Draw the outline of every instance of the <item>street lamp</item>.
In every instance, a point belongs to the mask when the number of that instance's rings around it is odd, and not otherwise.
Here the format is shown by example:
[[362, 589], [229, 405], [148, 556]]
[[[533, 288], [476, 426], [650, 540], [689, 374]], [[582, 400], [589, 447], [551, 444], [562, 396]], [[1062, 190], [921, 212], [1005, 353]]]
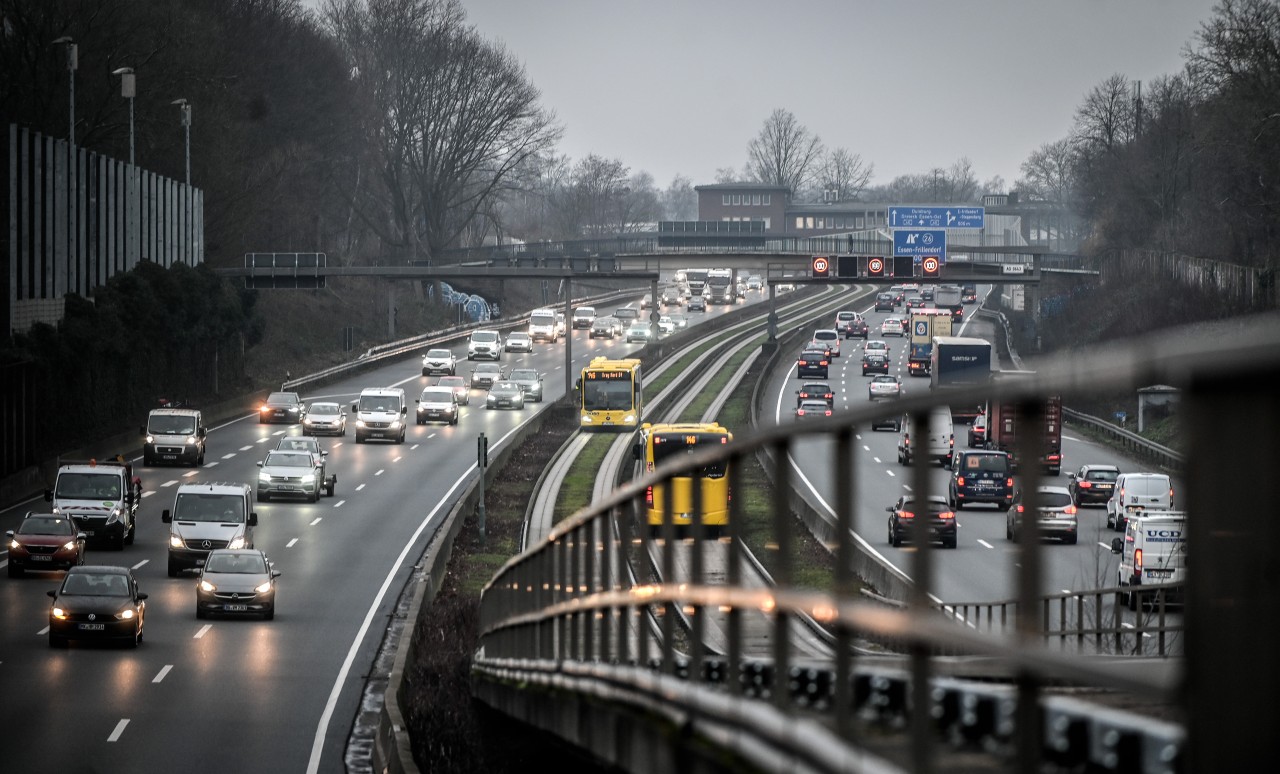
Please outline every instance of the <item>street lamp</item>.
[[133, 68], [127, 67], [122, 67], [113, 71], [113, 75], [121, 75], [121, 91], [122, 97], [127, 98], [129, 102], [130, 151], [129, 162], [132, 167], [135, 163], [134, 116], [134, 99], [136, 95], [136, 82]]
[[190, 147], [191, 105], [185, 98], [174, 99], [171, 104], [180, 105], [182, 112], [182, 122], [185, 132], [185, 151], [186, 185], [191, 186]]
[[78, 65], [78, 47], [69, 36], [63, 36], [51, 42], [55, 44], [66, 44], [67, 67], [69, 75], [69, 103], [70, 107], [69, 114], [69, 146], [74, 146], [75, 103], [74, 86], [74, 75]]

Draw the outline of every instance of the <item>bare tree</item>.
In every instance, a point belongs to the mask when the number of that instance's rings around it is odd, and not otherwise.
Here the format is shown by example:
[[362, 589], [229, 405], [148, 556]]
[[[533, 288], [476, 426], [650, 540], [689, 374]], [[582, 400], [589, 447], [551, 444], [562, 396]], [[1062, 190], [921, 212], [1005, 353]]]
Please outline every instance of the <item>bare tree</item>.
[[819, 137], [800, 124], [792, 113], [783, 109], [775, 109], [758, 134], [748, 145], [748, 168], [752, 178], [755, 182], [788, 187], [793, 195], [807, 187], [818, 170], [824, 147]]
[[681, 175], [676, 175], [667, 189], [663, 193], [661, 197], [665, 219], [680, 221], [687, 221], [696, 220], [698, 216], [698, 205], [697, 194], [690, 179]]
[[1124, 143], [1131, 141], [1135, 135], [1135, 114], [1130, 81], [1123, 74], [1114, 74], [1092, 89], [1076, 112], [1075, 132], [1079, 141], [1083, 144], [1082, 150], [1091, 156], [1102, 155], [1114, 155]]
[[1018, 190], [1034, 198], [1063, 205], [1069, 201], [1073, 194], [1076, 157], [1075, 145], [1071, 138], [1064, 138], [1057, 141], [1043, 144], [1028, 157], [1021, 167], [1023, 176], [1017, 183]]
[[721, 167], [716, 169], [714, 177], [715, 184], [731, 184], [745, 181], [748, 177], [742, 174], [730, 167]]
[[874, 165], [863, 161], [860, 155], [851, 152], [844, 148], [837, 148], [824, 154], [819, 175], [821, 188], [825, 191], [833, 191], [837, 201], [845, 201], [854, 199], [869, 185], [874, 173]]
[[984, 195], [997, 195], [1007, 193], [1008, 187], [1005, 179], [1001, 175], [997, 174], [982, 183], [980, 187], [980, 193]]

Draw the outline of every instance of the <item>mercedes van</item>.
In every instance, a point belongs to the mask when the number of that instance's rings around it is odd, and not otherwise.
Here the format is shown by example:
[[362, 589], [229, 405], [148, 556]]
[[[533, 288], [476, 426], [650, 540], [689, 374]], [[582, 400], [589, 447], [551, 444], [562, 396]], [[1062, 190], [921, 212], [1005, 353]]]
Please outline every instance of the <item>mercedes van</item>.
[[355, 443], [364, 443], [368, 438], [390, 440], [396, 443], [403, 443], [406, 435], [407, 409], [404, 390], [400, 388], [365, 388], [361, 393], [357, 402], [352, 404], [352, 411], [356, 417]]
[[1112, 491], [1112, 497], [1106, 502], [1107, 516], [1107, 526], [1119, 531], [1123, 531], [1128, 518], [1149, 510], [1170, 510], [1174, 508], [1173, 488], [1169, 476], [1164, 473], [1123, 473], [1118, 476]]
[[170, 526], [168, 545], [168, 576], [175, 577], [184, 570], [197, 568], [203, 565], [210, 551], [225, 548], [236, 549], [253, 547], [253, 528], [257, 525], [258, 517], [252, 509], [252, 490], [247, 484], [225, 483], [189, 483], [178, 486], [173, 508], [162, 510], [162, 521]]

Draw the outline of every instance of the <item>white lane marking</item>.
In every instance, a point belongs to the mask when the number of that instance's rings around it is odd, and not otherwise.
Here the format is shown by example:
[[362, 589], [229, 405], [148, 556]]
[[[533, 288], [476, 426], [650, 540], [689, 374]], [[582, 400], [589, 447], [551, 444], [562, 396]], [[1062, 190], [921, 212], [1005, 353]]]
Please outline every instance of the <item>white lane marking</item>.
[[270, 437], [264, 437], [259, 439], [254, 443], [260, 444], [266, 442], [270, 440]]
[[1067, 435], [1063, 435], [1062, 438], [1064, 440], [1068, 440], [1076, 442], [1083, 442], [1082, 439], [1074, 437]]
[[384, 469], [380, 469], [374, 473], [375, 476], [381, 476], [384, 471]]
[[107, 742], [112, 743], [117, 742], [130, 721], [127, 717], [120, 720], [111, 734], [107, 739]]
[[416, 450], [419, 446], [420, 445], [416, 443], [412, 445], [411, 444], [410, 450]]
[[203, 637], [211, 628], [213, 624], [205, 624], [193, 635], [193, 639], [199, 639]]
[[272, 436], [276, 436], [285, 434], [287, 430], [276, 430], [271, 433]]
[[[217, 461], [212, 461], [204, 465], [205, 468], [210, 468], [218, 465], [220, 463]], [[191, 473], [185, 475], [194, 475], [195, 473], [193, 470]]]
[[167, 487], [172, 486], [178, 483], [175, 479], [161, 483], [161, 487]]
[[314, 526], [320, 522], [321, 520], [322, 522], [322, 517], [317, 517], [311, 522], [310, 522], [309, 526]]
[[[183, 474], [183, 478], [195, 476], [199, 473], [196, 470], [192, 470]], [[207, 463], [204, 467], [211, 467], [219, 463], [215, 462]]]
[[887, 474], [892, 477], [896, 477], [896, 474], [891, 470], [886, 470]]
[[47, 634], [50, 630], [51, 626], [47, 626], [37, 632], [37, 636], [43, 636]]
[[[870, 449], [869, 445], [865, 445], [864, 443], [863, 448], [866, 451], [870, 451]], [[879, 461], [877, 458], [877, 462]]]
[[152, 682], [155, 683], [160, 683], [173, 667], [173, 665], [165, 665], [153, 679]]
[[990, 549], [994, 549], [993, 545], [982, 539], [978, 539], [977, 542], [985, 547]]
[[397, 456], [393, 458], [393, 462], [397, 462], [401, 460], [402, 458], [401, 456]]
[[154, 494], [154, 491], [148, 490], [143, 492], [142, 497], [146, 497], [150, 496]]
[[855, 438], [858, 440], [862, 440], [862, 436], [859, 434], [855, 434]]
[[297, 538], [293, 538], [286, 544], [286, 548], [290, 548], [292, 547], [297, 543], [299, 539]]
[[221, 459], [226, 460], [234, 458], [236, 455], [235, 451], [231, 453], [229, 453], [222, 456]]
[[[1133, 624], [1127, 623], [1123, 623], [1120, 625], [1124, 628], [1132, 629], [1135, 628]], [[1153, 636], [1149, 633], [1143, 632], [1142, 635], [1145, 638], [1149, 638]]]
[[335, 503], [334, 503], [332, 507], [337, 508], [341, 507], [345, 502], [345, 500], [340, 500]]
[[877, 457], [873, 457], [874, 462], [878, 464], [882, 464], [882, 460], [881, 459]]
[[1061, 592], [1065, 594], [1070, 594], [1074, 592], [1070, 589], [1062, 589]]
[[366, 484], [362, 483], [355, 487], [355, 491], [360, 491], [364, 488], [365, 488]]
[[239, 451], [248, 451], [252, 449], [254, 447], [251, 445], [245, 445], [247, 446], [240, 447]]
[[1101, 542], [1100, 541], [1097, 545], [1102, 548], [1108, 551], [1108, 553], [1111, 549], [1111, 546], [1108, 544]]
[[149, 559], [144, 559], [133, 565], [132, 565], [131, 569], [136, 570], [147, 564], [149, 561]]
[[436, 437], [437, 433], [433, 432], [427, 436], [427, 439], [432, 439]]
[[903, 489], [907, 491], [912, 491], [912, 489], [909, 485], [903, 484]]

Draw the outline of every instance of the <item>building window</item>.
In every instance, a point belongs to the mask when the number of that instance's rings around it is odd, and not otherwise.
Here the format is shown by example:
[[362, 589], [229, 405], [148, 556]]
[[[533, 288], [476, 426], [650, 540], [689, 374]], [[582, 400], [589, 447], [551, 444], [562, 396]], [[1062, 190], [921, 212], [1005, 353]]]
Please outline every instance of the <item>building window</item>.
[[732, 204], [736, 206], [741, 204], [741, 196], [737, 194], [732, 196]]
[[730, 206], [731, 202], [731, 196], [728, 194], [722, 194], [722, 206]]
[[766, 216], [763, 220], [764, 224], [764, 228], [766, 231], [770, 229], [771, 219]]
[[864, 228], [864, 220], [862, 216], [858, 216], [856, 220], [856, 229], [861, 230]]
[[843, 218], [836, 218], [835, 223], [835, 227], [837, 230], [841, 230], [845, 228], [845, 222]]
[[825, 217], [825, 228], [830, 229], [834, 228], [834, 219], [831, 217]]
[[805, 219], [805, 228], [811, 230], [815, 228], [815, 219], [811, 216], [807, 216]]
[[752, 204], [756, 206], [761, 205], [761, 194], [752, 194]]
[[795, 221], [795, 229], [800, 230], [804, 228], [804, 218], [801, 216], [796, 216]]
[[771, 206], [771, 194], [765, 193], [767, 194], [763, 194], [762, 200], [764, 206]]

